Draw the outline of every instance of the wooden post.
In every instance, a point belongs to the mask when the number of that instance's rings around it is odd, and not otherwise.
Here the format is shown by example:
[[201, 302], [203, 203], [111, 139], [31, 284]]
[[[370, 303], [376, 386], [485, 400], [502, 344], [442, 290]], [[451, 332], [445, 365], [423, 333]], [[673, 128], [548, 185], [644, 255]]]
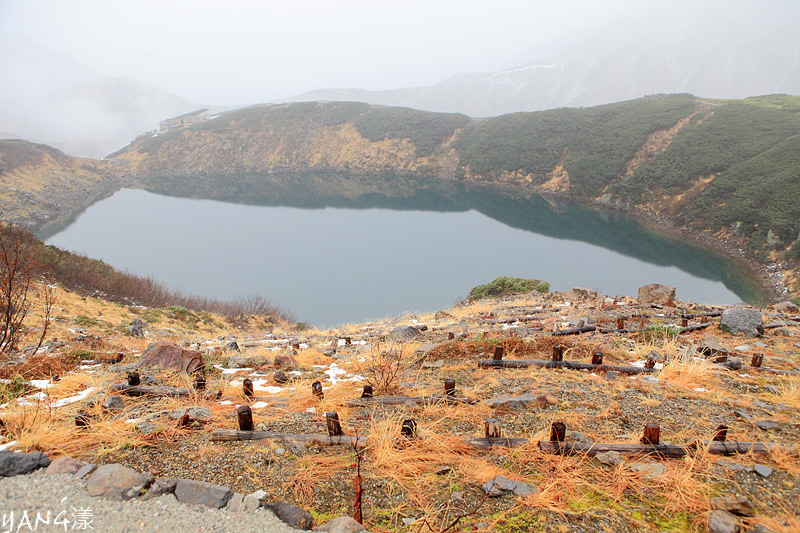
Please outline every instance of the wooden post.
[[562, 345], [555, 345], [552, 349], [552, 361], [562, 361], [563, 359], [564, 346]]
[[489, 336], [489, 332], [485, 331], [484, 330], [481, 334], [481, 339], [487, 339]]
[[345, 345], [352, 345], [352, 341], [351, 337], [345, 337]]
[[681, 327], [688, 327], [688, 318], [686, 315], [682, 315], [681, 318]]
[[566, 439], [566, 425], [561, 422], [555, 422], [551, 425], [550, 442], [564, 442]]
[[600, 352], [595, 352], [592, 356], [592, 358], [591, 363], [595, 365], [602, 365], [603, 363], [603, 354]]
[[701, 315], [700, 322], [703, 324], [708, 323], [708, 316], [703, 315], [702, 317]]
[[503, 359], [503, 355], [504, 349], [503, 347], [498, 345], [494, 347], [493, 354], [493, 360], [501, 360]]
[[292, 348], [295, 350], [299, 350], [300, 348], [300, 344], [302, 343], [296, 342], [292, 344]]
[[658, 424], [654, 423], [647, 423], [644, 428], [644, 433], [641, 439], [641, 444], [659, 445], [660, 428]]
[[451, 331], [452, 332], [448, 332], [448, 340], [454, 340], [455, 336], [455, 333]]
[[244, 379], [242, 384], [244, 397], [251, 398], [254, 396], [253, 384], [251, 379], [248, 378]]
[[57, 374], [53, 374], [50, 378], [50, 383], [57, 383], [59, 380], [60, 382], [60, 376]]
[[447, 396], [455, 396], [455, 380], [453, 379], [445, 379], [444, 382], [444, 391]]
[[138, 372], [139, 371], [131, 371], [127, 373], [127, 377], [128, 385], [132, 387], [137, 386], [141, 383], [140, 376]]
[[337, 412], [334, 411], [325, 413], [326, 424], [329, 437], [330, 436], [339, 436], [343, 435], [340, 423], [339, 416]]
[[499, 420], [495, 418], [490, 418], [485, 420], [485, 434], [486, 438], [501, 438], [501, 425]]
[[712, 440], [714, 441], [718, 441], [722, 442], [726, 441], [728, 427], [724, 425], [719, 425]]
[[644, 368], [648, 369], [652, 369], [655, 367], [656, 359], [652, 357], [648, 357], [647, 361], [645, 363]]
[[364, 385], [363, 390], [361, 397], [362, 398], [372, 398], [373, 396], [373, 389], [372, 385], [366, 384], [368, 385]]
[[401, 429], [401, 436], [405, 437], [409, 439], [417, 439], [417, 425], [415, 419], [407, 419], [402, 422]]
[[85, 411], [81, 411], [76, 414], [75, 419], [75, 423], [76, 427], [83, 428], [90, 426], [89, 414]]
[[178, 422], [178, 427], [181, 428], [186, 428], [191, 426], [192, 420], [188, 413], [188, 410], [184, 412], [184, 413]]
[[199, 375], [195, 377], [193, 388], [196, 390], [205, 390], [206, 388], [206, 382], [205, 377]]
[[751, 366], [757, 368], [761, 367], [763, 360], [763, 354], [755, 353], [752, 357], [751, 362]]
[[321, 382], [317, 381], [316, 381], [312, 383], [312, 392], [315, 397], [321, 400], [324, 399], [324, 394], [322, 388]]
[[617, 319], [616, 324], [617, 329], [619, 329], [620, 330], [625, 328], [625, 318], [620, 317], [620, 318]]
[[253, 431], [253, 427], [252, 412], [249, 406], [241, 406], [237, 408], [237, 413], [239, 428], [240, 431]]

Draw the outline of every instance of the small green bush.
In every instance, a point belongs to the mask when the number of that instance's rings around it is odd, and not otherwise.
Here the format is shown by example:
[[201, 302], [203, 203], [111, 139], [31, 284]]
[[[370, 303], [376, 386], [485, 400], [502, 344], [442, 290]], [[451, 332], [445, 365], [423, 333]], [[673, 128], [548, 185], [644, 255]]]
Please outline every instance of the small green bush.
[[541, 293], [548, 293], [550, 290], [550, 284], [538, 279], [528, 279], [516, 277], [502, 276], [497, 278], [488, 284], [476, 286], [469, 292], [468, 301], [471, 302], [489, 297], [501, 297], [513, 294], [526, 293], [535, 290]]
[[22, 377], [17, 375], [8, 380], [4, 380], [4, 382], [0, 383], [0, 402], [5, 403], [12, 401], [30, 392], [35, 389]]

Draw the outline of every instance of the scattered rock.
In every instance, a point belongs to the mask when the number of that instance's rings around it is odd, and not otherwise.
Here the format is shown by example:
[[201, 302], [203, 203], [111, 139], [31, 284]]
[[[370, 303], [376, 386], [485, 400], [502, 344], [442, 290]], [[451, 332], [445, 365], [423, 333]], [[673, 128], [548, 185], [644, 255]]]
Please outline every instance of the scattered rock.
[[486, 400], [486, 404], [495, 409], [502, 409], [509, 410], [524, 409], [534, 407], [540, 409], [546, 408], [550, 403], [545, 395], [538, 395], [528, 393], [518, 396], [504, 395]]
[[617, 371], [607, 371], [605, 374], [605, 379], [606, 381], [610, 381], [614, 380], [619, 376], [619, 372]]
[[757, 336], [763, 333], [763, 323], [760, 309], [738, 307], [724, 309], [720, 323], [720, 328], [735, 335], [740, 333], [749, 336]]
[[712, 498], [710, 502], [713, 509], [726, 511], [735, 515], [749, 517], [755, 516], [755, 512], [751, 502], [747, 498], [739, 496], [724, 496]]
[[108, 411], [122, 411], [125, 407], [125, 403], [120, 396], [113, 395], [109, 395], [103, 400], [101, 404], [102, 408]]
[[282, 385], [287, 383], [291, 380], [282, 370], [278, 370], [273, 373], [273, 380], [275, 384]]
[[747, 413], [741, 410], [734, 410], [733, 414], [734, 414], [735, 417], [740, 418], [746, 420], [751, 420], [751, 416]]
[[313, 529], [313, 531], [331, 533], [362, 533], [367, 531], [365, 527], [354, 519], [348, 516], [342, 516], [325, 523]]
[[582, 444], [590, 445], [595, 443], [594, 439], [591, 438], [579, 432], [572, 430], [568, 430], [565, 435], [566, 439], [570, 441]]
[[161, 341], [148, 346], [143, 357], [139, 362], [137, 368], [157, 368], [189, 373], [204, 372], [205, 364], [202, 354], [198, 352], [184, 349], [172, 343]]
[[174, 494], [178, 481], [177, 479], [168, 477], [166, 478], [159, 478], [152, 484], [148, 491], [139, 498], [141, 500], [147, 500], [168, 494]]
[[594, 457], [601, 463], [609, 466], [618, 466], [622, 464], [624, 460], [621, 454], [615, 451], [609, 451], [605, 452], [599, 453]]
[[273, 361], [274, 367], [285, 370], [298, 370], [300, 367], [299, 363], [292, 357], [288, 355], [276, 355]]
[[740, 533], [743, 531], [741, 523], [738, 518], [724, 510], [717, 510], [710, 513], [708, 519], [708, 529], [709, 533]]
[[226, 348], [227, 350], [231, 350], [239, 352], [240, 350], [238, 343], [234, 340], [231, 340], [226, 343]]
[[232, 512], [240, 512], [242, 509], [242, 504], [244, 497], [242, 494], [237, 492], [233, 494], [233, 495], [227, 503], [225, 507], [226, 510]]
[[627, 468], [631, 471], [635, 472], [642, 473], [644, 478], [652, 480], [656, 480], [661, 476], [666, 473], [667, 469], [662, 463], [649, 461], [639, 462], [630, 464]]
[[420, 334], [420, 330], [416, 327], [412, 326], [400, 326], [391, 330], [386, 339], [391, 342], [404, 342], [412, 340]]
[[307, 511], [291, 504], [287, 502], [277, 502], [273, 503], [264, 504], [263, 507], [270, 509], [281, 521], [297, 529], [311, 529], [313, 525], [313, 516]]
[[753, 467], [753, 471], [765, 478], [769, 477], [773, 471], [770, 467], [765, 465], [755, 464]]
[[66, 456], [54, 459], [46, 469], [44, 474], [60, 474], [65, 473], [74, 474], [87, 465], [87, 463], [76, 458]]
[[742, 363], [740, 359], [735, 357], [728, 357], [728, 358], [724, 364], [724, 366], [731, 370], [738, 370], [742, 367]]
[[78, 480], [82, 479], [93, 472], [97, 469], [97, 465], [89, 463], [84, 466], [77, 471], [73, 476], [73, 478]]
[[766, 385], [761, 387], [761, 389], [765, 392], [767, 392], [776, 395], [780, 395], [780, 391], [775, 386], [771, 385]]
[[242, 357], [233, 355], [228, 359], [227, 368], [254, 368], [263, 366], [268, 364], [268, 361], [266, 357], [262, 355], [257, 355], [246, 357]]
[[455, 319], [455, 316], [450, 313], [440, 310], [441, 311], [437, 311], [434, 315], [434, 320], [437, 321], [444, 320], [448, 319], [453, 320]]
[[800, 307], [789, 301], [782, 301], [784, 302], [777, 303], [771, 306], [774, 311], [784, 313], [800, 313]]
[[145, 328], [149, 325], [139, 317], [135, 318], [126, 329], [128, 333], [132, 336], [137, 337], [145, 337]]
[[182, 418], [187, 413], [190, 419], [203, 422], [209, 422], [212, 418], [212, 414], [211, 410], [205, 407], [188, 407], [190, 408], [177, 409], [170, 412], [169, 415], [170, 419], [178, 420]]
[[422, 367], [424, 368], [433, 369], [437, 369], [442, 367], [445, 361], [441, 360], [437, 360], [439, 361], [427, 361], [423, 362]]
[[776, 430], [781, 428], [782, 424], [776, 421], [767, 419], [765, 420], [760, 420], [755, 422], [756, 425], [763, 430], [767, 431], [770, 430]]
[[228, 488], [206, 482], [186, 479], [182, 479], [177, 482], [175, 489], [175, 496], [181, 503], [188, 504], [202, 505], [212, 508], [223, 508], [233, 496], [233, 492]]
[[119, 464], [100, 465], [89, 477], [87, 481], [87, 489], [90, 496], [97, 497], [103, 497], [116, 500], [128, 500], [141, 495], [154, 481], [154, 476], [149, 473], [140, 473], [133, 469]]
[[718, 459], [716, 462], [717, 465], [726, 469], [734, 472], [741, 471], [752, 471], [751, 467], [747, 466], [725, 459]]
[[501, 475], [497, 475], [491, 480], [484, 484], [482, 488], [490, 497], [495, 497], [510, 493], [514, 493], [515, 495], [524, 497], [533, 494], [538, 493], [539, 489], [534, 485], [509, 479]]
[[451, 472], [452, 468], [449, 466], [443, 466], [445, 467], [441, 467], [435, 471], [436, 476], [437, 475], [445, 475]]
[[0, 453], [0, 476], [7, 477], [30, 473], [40, 468], [47, 467], [50, 463], [50, 459], [41, 452], [23, 453], [15, 452], [3, 449]]
[[244, 512], [255, 512], [261, 505], [261, 498], [267, 495], [264, 491], [260, 490], [253, 493], [249, 494], [244, 497], [242, 503], [241, 510]]
[[135, 424], [135, 430], [143, 434], [147, 435], [159, 432], [165, 428], [163, 426], [151, 423], [152, 422], [143, 421]]
[[652, 283], [639, 288], [637, 299], [640, 304], [645, 303], [653, 303], [670, 307], [674, 306], [674, 301], [676, 294], [676, 288], [672, 286], [658, 284]]

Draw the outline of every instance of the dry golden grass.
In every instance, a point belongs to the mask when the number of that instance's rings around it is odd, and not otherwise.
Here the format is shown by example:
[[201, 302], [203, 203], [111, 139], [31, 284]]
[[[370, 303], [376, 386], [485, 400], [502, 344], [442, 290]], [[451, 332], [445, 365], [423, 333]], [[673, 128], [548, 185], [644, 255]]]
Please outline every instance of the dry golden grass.
[[659, 372], [658, 377], [667, 383], [680, 388], [687, 389], [703, 388], [707, 390], [716, 390], [719, 386], [719, 379], [717, 375], [718, 370], [710, 363], [705, 360], [696, 358], [692, 358], [687, 360], [673, 359], [664, 364], [663, 368]]

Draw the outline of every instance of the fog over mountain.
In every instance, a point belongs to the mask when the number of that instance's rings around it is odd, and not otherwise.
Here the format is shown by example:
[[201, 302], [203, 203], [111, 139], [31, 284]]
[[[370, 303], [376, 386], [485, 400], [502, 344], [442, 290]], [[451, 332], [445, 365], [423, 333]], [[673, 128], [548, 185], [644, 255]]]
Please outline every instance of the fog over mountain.
[[590, 106], [630, 99], [657, 93], [690, 93], [707, 98], [736, 98], [775, 93], [800, 94], [800, 35], [794, 27], [781, 20], [741, 21], [727, 25], [720, 21], [691, 19], [682, 26], [662, 26], [646, 29], [631, 27], [622, 32], [605, 32], [547, 60], [528, 63], [517, 68], [495, 72], [454, 75], [432, 86], [380, 91], [349, 89], [326, 89], [313, 91], [287, 99], [287, 101], [322, 100], [342, 100], [365, 101], [375, 104], [405, 106], [434, 111], [460, 112], [477, 117], [561, 107]]

